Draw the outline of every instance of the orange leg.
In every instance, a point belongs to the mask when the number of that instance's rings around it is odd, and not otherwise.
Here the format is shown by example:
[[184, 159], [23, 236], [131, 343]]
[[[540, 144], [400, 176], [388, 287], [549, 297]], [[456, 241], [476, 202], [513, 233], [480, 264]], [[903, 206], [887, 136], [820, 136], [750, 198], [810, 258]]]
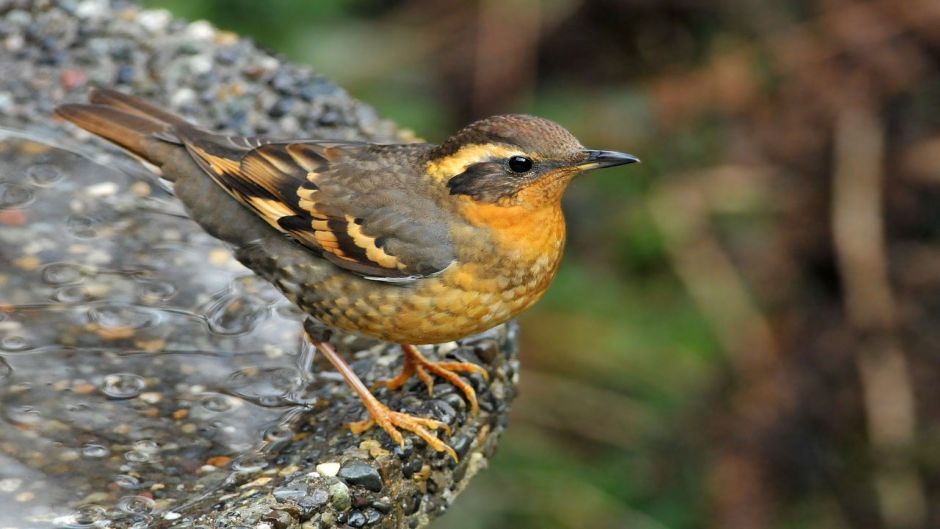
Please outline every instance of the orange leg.
[[463, 392], [471, 407], [471, 411], [475, 416], [479, 411], [479, 407], [473, 387], [456, 374], [474, 372], [482, 374], [488, 380], [488, 372], [481, 366], [468, 362], [432, 362], [422, 355], [415, 345], [401, 344], [405, 357], [404, 365], [400, 374], [392, 379], [384, 382], [389, 389], [397, 389], [404, 385], [414, 374], [427, 386], [429, 394], [432, 393], [434, 382], [430, 374], [436, 375], [446, 380]]
[[450, 428], [445, 423], [431, 419], [417, 417], [404, 413], [393, 411], [377, 399], [369, 390], [361, 380], [328, 342], [317, 340], [308, 331], [307, 335], [311, 342], [327, 359], [342, 376], [346, 382], [357, 394], [370, 415], [371, 419], [350, 423], [349, 428], [356, 434], [362, 433], [377, 424], [396, 442], [400, 445], [404, 445], [404, 440], [399, 428], [416, 434], [437, 451], [446, 451], [455, 461], [459, 458], [454, 450], [435, 435], [432, 430], [441, 429], [450, 434]]

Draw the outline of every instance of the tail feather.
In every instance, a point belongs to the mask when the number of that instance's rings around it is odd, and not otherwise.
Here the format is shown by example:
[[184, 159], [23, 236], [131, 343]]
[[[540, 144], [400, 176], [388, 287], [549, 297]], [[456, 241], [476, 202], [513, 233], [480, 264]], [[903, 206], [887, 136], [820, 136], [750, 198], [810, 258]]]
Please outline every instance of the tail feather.
[[93, 104], [103, 105], [115, 108], [150, 119], [177, 126], [185, 126], [190, 124], [185, 120], [174, 114], [165, 111], [139, 98], [132, 96], [114, 90], [98, 88], [92, 91], [89, 96], [89, 100]]
[[96, 90], [90, 96], [91, 104], [67, 104], [58, 106], [55, 110], [56, 115], [92, 133], [110, 141], [128, 150], [153, 164], [160, 166], [169, 146], [167, 142], [174, 138], [176, 129], [192, 128], [192, 126], [182, 118], [162, 110], [137, 98], [111, 90]]

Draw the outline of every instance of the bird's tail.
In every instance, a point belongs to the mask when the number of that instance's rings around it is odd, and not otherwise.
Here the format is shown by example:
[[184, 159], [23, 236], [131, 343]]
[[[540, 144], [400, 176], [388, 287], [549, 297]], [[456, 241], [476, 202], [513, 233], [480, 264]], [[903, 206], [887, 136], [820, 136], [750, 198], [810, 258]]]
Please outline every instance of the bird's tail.
[[176, 137], [176, 129], [191, 129], [192, 125], [180, 117], [160, 109], [138, 98], [109, 89], [96, 89], [91, 92], [89, 104], [67, 104], [58, 106], [55, 110], [56, 115], [94, 134], [112, 142], [155, 165], [161, 166], [169, 148], [177, 149], [179, 143]]

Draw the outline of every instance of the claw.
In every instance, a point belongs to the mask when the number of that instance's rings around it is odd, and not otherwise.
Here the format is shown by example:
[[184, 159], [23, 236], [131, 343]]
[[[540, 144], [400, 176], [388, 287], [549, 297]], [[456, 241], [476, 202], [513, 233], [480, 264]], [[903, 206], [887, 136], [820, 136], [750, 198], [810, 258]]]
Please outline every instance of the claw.
[[417, 435], [438, 452], [443, 451], [452, 457], [455, 461], [459, 460], [455, 451], [429, 430], [442, 430], [449, 435], [452, 429], [446, 424], [436, 420], [418, 417], [405, 413], [393, 411], [383, 404], [368, 408], [372, 418], [361, 421], [349, 423], [350, 430], [355, 434], [360, 434], [378, 424], [399, 446], [404, 446], [404, 439], [399, 428], [413, 433]]
[[[338, 371], [347, 383], [357, 394], [370, 415], [369, 419], [348, 423], [350, 430], [355, 434], [361, 434], [378, 424], [399, 446], [404, 446], [404, 439], [399, 429], [412, 432], [417, 435], [438, 452], [444, 451], [457, 462], [459, 458], [454, 450], [435, 435], [433, 431], [442, 430], [449, 435], [452, 429], [445, 423], [432, 419], [418, 417], [405, 413], [393, 411], [377, 399], [328, 342], [318, 340], [308, 330], [307, 337]], [[394, 389], [406, 383], [414, 373], [432, 390], [434, 381], [428, 371], [446, 379], [464, 391], [471, 403], [471, 408], [475, 414], [478, 410], [475, 394], [472, 387], [457, 376], [454, 372], [483, 369], [472, 364], [467, 364], [473, 368], [449, 362], [454, 369], [446, 369], [428, 361], [412, 346], [403, 346], [406, 353], [405, 365], [400, 376], [386, 382], [387, 387]]]
[[470, 405], [471, 413], [475, 415], [479, 413], [479, 404], [473, 387], [457, 375], [457, 373], [479, 373], [488, 381], [489, 375], [485, 368], [473, 363], [448, 361], [442, 362], [433, 362], [424, 357], [415, 346], [402, 344], [402, 348], [405, 353], [405, 361], [401, 373], [396, 377], [385, 382], [386, 387], [393, 390], [402, 387], [415, 373], [426, 386], [430, 396], [433, 392], [434, 382], [432, 374], [444, 379], [453, 385], [462, 392]]

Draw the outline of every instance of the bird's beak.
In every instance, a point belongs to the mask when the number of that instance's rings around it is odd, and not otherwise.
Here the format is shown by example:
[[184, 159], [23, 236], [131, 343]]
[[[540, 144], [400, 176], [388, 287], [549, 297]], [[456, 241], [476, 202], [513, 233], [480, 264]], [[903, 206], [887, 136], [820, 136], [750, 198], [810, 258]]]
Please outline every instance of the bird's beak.
[[585, 150], [581, 152], [586, 157], [575, 166], [581, 170], [586, 170], [610, 167], [641, 162], [638, 158], [632, 155], [620, 152], [599, 150]]

